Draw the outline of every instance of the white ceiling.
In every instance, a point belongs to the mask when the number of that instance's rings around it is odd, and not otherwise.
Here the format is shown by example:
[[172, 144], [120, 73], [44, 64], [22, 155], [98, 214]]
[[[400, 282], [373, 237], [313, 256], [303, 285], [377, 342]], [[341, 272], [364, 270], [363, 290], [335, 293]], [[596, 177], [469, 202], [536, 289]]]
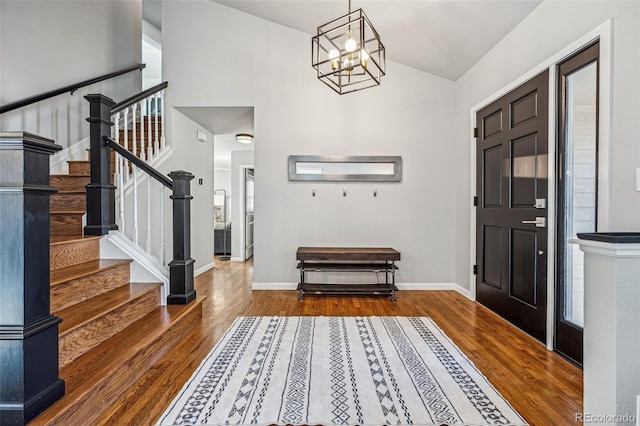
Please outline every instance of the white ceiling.
[[[543, 0], [352, 0], [352, 10], [362, 8], [379, 34], [385, 47], [388, 60], [455, 81], [461, 76], [540, 4]], [[306, 33], [312, 36], [316, 34], [317, 27], [346, 14], [348, 10], [348, 0], [211, 0], [216, 2], [265, 19]]]
[[[543, 0], [352, 0], [352, 10], [362, 8], [378, 32], [385, 47], [388, 60], [455, 81], [472, 66], [540, 4]], [[304, 32], [312, 36], [316, 34], [318, 26], [346, 14], [348, 9], [348, 0], [211, 0], [264, 19]], [[162, 0], [143, 0], [143, 18], [161, 30]]]

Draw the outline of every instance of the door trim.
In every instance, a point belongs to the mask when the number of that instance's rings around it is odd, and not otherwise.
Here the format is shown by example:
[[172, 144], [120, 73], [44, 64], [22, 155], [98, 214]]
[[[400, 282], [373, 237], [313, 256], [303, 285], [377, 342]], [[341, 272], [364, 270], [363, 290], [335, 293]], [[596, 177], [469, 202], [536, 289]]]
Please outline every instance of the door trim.
[[[470, 138], [470, 189], [471, 193], [469, 197], [470, 233], [469, 281], [472, 300], [476, 300], [476, 278], [471, 267], [476, 261], [476, 208], [472, 202], [476, 186], [476, 141], [473, 135], [476, 124], [476, 113], [483, 108], [524, 83], [545, 70], [549, 69], [549, 89], [548, 170], [549, 174], [547, 227], [548, 231], [547, 251], [549, 259], [555, 259], [556, 231], [555, 221], [556, 211], [555, 199], [556, 195], [556, 163], [555, 148], [557, 144], [557, 126], [555, 118], [557, 114], [557, 79], [556, 64], [597, 40], [600, 42], [600, 65], [599, 112], [600, 110], [598, 135], [599, 139], [598, 204], [598, 229], [602, 231], [610, 231], [610, 163], [612, 68], [612, 20], [610, 19], [597, 27], [493, 94], [471, 108], [470, 113], [470, 126], [468, 134]], [[552, 350], [555, 336], [555, 267], [554, 262], [549, 261], [547, 271], [547, 322], [546, 345], [548, 350]]]

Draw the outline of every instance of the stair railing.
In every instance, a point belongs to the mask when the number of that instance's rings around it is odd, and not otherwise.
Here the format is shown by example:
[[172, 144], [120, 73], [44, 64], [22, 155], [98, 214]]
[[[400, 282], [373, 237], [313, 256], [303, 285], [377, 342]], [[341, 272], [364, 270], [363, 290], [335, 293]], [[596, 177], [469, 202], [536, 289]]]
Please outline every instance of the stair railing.
[[[84, 97], [90, 102], [90, 115], [87, 119], [90, 124], [90, 160], [91, 172], [90, 183], [86, 186], [87, 198], [87, 224], [84, 229], [85, 235], [104, 235], [117, 228], [115, 209], [115, 194], [116, 186], [112, 183], [111, 170], [111, 150], [116, 151], [116, 156], [121, 158], [125, 165], [121, 165], [120, 176], [128, 173], [130, 163], [133, 177], [133, 206], [132, 211], [135, 235], [138, 222], [137, 175], [139, 169], [162, 185], [162, 196], [166, 187], [172, 190], [173, 214], [173, 259], [169, 264], [169, 293], [167, 297], [167, 304], [187, 304], [196, 298], [194, 287], [194, 261], [191, 257], [190, 248], [190, 200], [194, 197], [190, 196], [190, 181], [195, 177], [190, 173], [183, 171], [173, 171], [167, 176], [162, 174], [120, 143], [111, 137], [112, 113], [116, 103], [108, 97], [101, 95], [88, 95]], [[147, 224], [149, 241], [151, 230], [151, 198], [150, 181], [148, 180], [147, 202], [148, 210]], [[164, 196], [160, 201], [160, 232], [164, 230]], [[127, 194], [120, 192], [120, 207], [126, 202]], [[160, 254], [164, 256], [164, 237], [161, 237]], [[123, 177], [118, 177], [121, 188]]]
[[[167, 82], [163, 82], [125, 100], [114, 105], [111, 110], [111, 118], [115, 125], [113, 129], [112, 138], [115, 142], [144, 162], [152, 163], [167, 150], [164, 134], [164, 123], [161, 115], [165, 89], [169, 86]], [[153, 252], [151, 224], [151, 202], [147, 201], [146, 205], [147, 213], [147, 228], [144, 245], [140, 243], [139, 218], [138, 208], [140, 204], [138, 197], [139, 182], [138, 167], [122, 155], [117, 155], [115, 161], [115, 172], [114, 177], [118, 190], [116, 197], [116, 206], [117, 222], [120, 232], [137, 246], [166, 266], [164, 254], [165, 243], [164, 228], [161, 229], [159, 249]], [[126, 209], [128, 189], [133, 193], [133, 200], [132, 205], [133, 211], [132, 224], [127, 220]], [[147, 173], [146, 178], [147, 199], [151, 191], [151, 178]], [[161, 203], [161, 216], [164, 216], [163, 206]]]
[[68, 92], [72, 94], [79, 89], [127, 73], [137, 70], [141, 70], [145, 68], [147, 64], [139, 64], [125, 68], [106, 74], [77, 83], [70, 85], [38, 95], [13, 102], [0, 107], [0, 114], [8, 112], [31, 104], [63, 94]]

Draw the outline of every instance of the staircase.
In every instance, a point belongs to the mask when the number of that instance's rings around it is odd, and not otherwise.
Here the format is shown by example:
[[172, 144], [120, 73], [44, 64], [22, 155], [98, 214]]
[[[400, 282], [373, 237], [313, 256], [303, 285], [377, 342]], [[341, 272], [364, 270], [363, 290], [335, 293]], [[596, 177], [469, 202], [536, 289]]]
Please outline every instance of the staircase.
[[199, 323], [202, 313], [201, 298], [188, 305], [161, 306], [161, 283], [130, 283], [130, 259], [100, 259], [100, 237], [82, 237], [82, 217], [86, 209], [86, 195], [84, 186], [89, 182], [89, 161], [69, 161], [69, 175], [51, 175], [51, 185], [60, 191], [50, 199], [51, 211], [51, 313], [63, 319], [59, 329], [59, 354], [60, 376], [66, 383], [66, 395], [30, 423], [34, 425], [64, 424], [62, 425], [92, 424], [148, 370], [153, 367], [156, 361], [174, 345], [190, 330]]

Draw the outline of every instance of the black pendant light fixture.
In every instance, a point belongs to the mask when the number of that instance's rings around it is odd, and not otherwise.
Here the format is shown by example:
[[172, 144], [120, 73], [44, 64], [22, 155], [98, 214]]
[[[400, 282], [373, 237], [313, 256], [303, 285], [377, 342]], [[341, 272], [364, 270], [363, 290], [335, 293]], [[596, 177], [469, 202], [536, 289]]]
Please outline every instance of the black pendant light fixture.
[[318, 27], [316, 36], [312, 37], [312, 65], [317, 71], [317, 77], [340, 95], [379, 85], [381, 77], [385, 75], [385, 49], [377, 32], [361, 8], [351, 12], [351, 0], [349, 0], [348, 13], [343, 16]]

